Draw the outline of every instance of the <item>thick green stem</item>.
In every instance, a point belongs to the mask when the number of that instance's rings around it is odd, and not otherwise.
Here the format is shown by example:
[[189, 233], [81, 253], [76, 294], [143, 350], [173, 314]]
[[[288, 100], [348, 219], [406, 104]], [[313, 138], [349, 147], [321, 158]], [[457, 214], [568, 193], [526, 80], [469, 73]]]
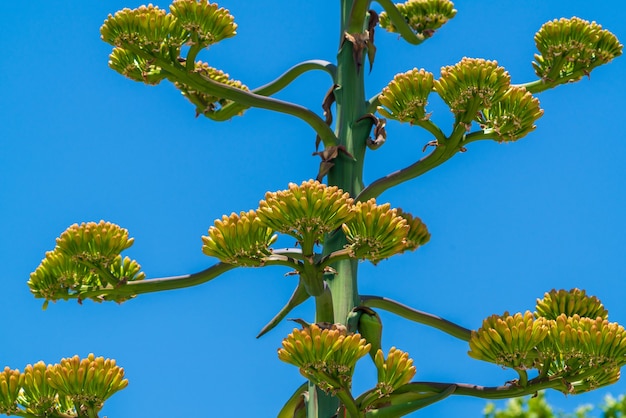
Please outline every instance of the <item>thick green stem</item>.
[[[327, 181], [328, 185], [335, 185], [354, 196], [360, 193], [363, 188], [363, 166], [367, 141], [371, 128], [371, 122], [357, 122], [366, 112], [366, 105], [364, 81], [364, 69], [355, 61], [360, 58], [361, 64], [364, 58], [364, 51], [359, 51], [355, 54], [354, 45], [345, 38], [345, 32], [356, 33], [365, 29], [366, 25], [363, 9], [370, 2], [361, 0], [341, 0], [340, 43], [337, 62], [336, 87], [334, 92], [336, 103], [336, 129], [337, 145], [343, 146], [352, 158], [342, 153], [333, 161], [334, 165], [328, 174]], [[325, 275], [332, 297], [333, 317], [335, 323], [345, 324], [349, 313], [359, 302], [357, 283], [357, 261], [347, 259], [338, 261], [332, 265], [336, 273]], [[330, 418], [336, 414], [339, 406], [339, 399], [329, 396], [311, 386], [308, 409], [308, 418]], [[323, 254], [327, 255], [343, 248], [346, 243], [343, 233], [339, 231], [326, 238]], [[321, 307], [317, 307], [317, 318], [327, 317], [327, 312], [320, 312]], [[358, 16], [362, 17], [359, 27]]]

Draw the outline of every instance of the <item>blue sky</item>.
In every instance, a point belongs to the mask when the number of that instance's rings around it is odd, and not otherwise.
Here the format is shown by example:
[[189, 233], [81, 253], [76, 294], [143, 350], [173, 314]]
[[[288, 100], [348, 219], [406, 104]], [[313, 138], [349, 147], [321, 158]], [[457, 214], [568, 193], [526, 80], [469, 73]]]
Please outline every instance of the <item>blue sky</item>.
[[[127, 228], [136, 243], [126, 254], [139, 262], [150, 278], [201, 271], [216, 262], [202, 254], [200, 238], [220, 215], [255, 208], [265, 192], [315, 177], [319, 160], [313, 157], [315, 135], [304, 123], [286, 116], [256, 109], [223, 124], [194, 116], [194, 109], [170, 84], [149, 87], [126, 79], [106, 67], [110, 47], [99, 39], [99, 28], [108, 13], [142, 4], [131, 0], [92, 2], [70, 0], [62, 2], [8, 2], [0, 18], [3, 52], [0, 56], [0, 216], [4, 233], [0, 235], [2, 342], [0, 364], [22, 369], [26, 364], [91, 353], [114, 358], [124, 367], [131, 385], [108, 401], [102, 414], [111, 417], [271, 417], [302, 380], [296, 369], [277, 360], [275, 351], [294, 324], [284, 323], [258, 341], [253, 337], [287, 300], [296, 283], [279, 268], [234, 270], [207, 284], [190, 289], [141, 296], [122, 305], [66, 302], [51, 304], [46, 312], [30, 294], [25, 282], [59, 234], [70, 224], [105, 219]], [[430, 243], [417, 251], [382, 262], [377, 266], [361, 264], [360, 293], [386, 296], [474, 329], [490, 314], [533, 310], [536, 299], [551, 289], [579, 287], [600, 298], [609, 311], [609, 319], [626, 325], [626, 217], [626, 144], [622, 118], [626, 102], [626, 61], [623, 57], [593, 72], [590, 79], [539, 94], [544, 113], [537, 130], [513, 145], [479, 141], [438, 169], [383, 194], [380, 199], [421, 217], [433, 235]], [[560, 1], [499, 2], [457, 0], [458, 15], [425, 44], [416, 48], [379, 29], [376, 36], [378, 51], [373, 72], [367, 76], [368, 96], [376, 93], [397, 73], [417, 67], [439, 74], [440, 66], [457, 63], [464, 56], [496, 60], [510, 71], [514, 84], [533, 80], [534, 33], [548, 19], [576, 16], [602, 24], [624, 42], [626, 6], [618, 2]], [[230, 9], [239, 26], [237, 36], [211, 48], [201, 58], [251, 87], [265, 84], [299, 61], [318, 58], [334, 61], [338, 37], [338, 2], [224, 0], [220, 5]], [[497, 385], [515, 377], [513, 373], [467, 357], [468, 345], [426, 327], [383, 314], [385, 349], [393, 345], [413, 355], [419, 380]], [[416, 128], [389, 123], [387, 144], [366, 156], [367, 183], [422, 157], [422, 146], [432, 138]], [[308, 74], [277, 96], [318, 110], [330, 82], [326, 74]], [[485, 401], [454, 396], [413, 416], [480, 416]], [[548, 399], [565, 410], [606, 396], [626, 392], [626, 382], [586, 395], [567, 397], [553, 392]], [[357, 393], [375, 384], [375, 372], [365, 359], [354, 380]], [[452, 123], [451, 113], [431, 95], [433, 118], [448, 133]], [[309, 302], [293, 313], [293, 317], [313, 318]]]

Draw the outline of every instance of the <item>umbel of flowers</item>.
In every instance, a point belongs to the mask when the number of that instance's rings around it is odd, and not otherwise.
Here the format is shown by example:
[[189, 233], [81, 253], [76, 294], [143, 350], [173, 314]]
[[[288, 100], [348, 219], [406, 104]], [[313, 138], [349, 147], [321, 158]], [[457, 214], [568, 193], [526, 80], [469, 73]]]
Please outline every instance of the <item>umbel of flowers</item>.
[[0, 374], [0, 413], [34, 418], [57, 417], [63, 418], [96, 416], [107, 399], [128, 385], [128, 380], [124, 378], [124, 369], [118, 366], [114, 360], [89, 355], [82, 359], [77, 356], [62, 359], [60, 363], [47, 365], [42, 362], [26, 366], [23, 372], [6, 368]]
[[[616, 382], [619, 378], [619, 370], [626, 362], [626, 331], [623, 326], [608, 321], [608, 313], [596, 297], [586, 295], [583, 290], [573, 289], [569, 291], [559, 290], [546, 293], [543, 299], [538, 300], [535, 313], [493, 315], [485, 319], [481, 328], [472, 333], [469, 343], [471, 357], [514, 369], [521, 375], [517, 385], [523, 386], [542, 379], [553, 382], [553, 387], [567, 393], [579, 393]], [[539, 375], [528, 382], [526, 372], [531, 369], [536, 369]]]

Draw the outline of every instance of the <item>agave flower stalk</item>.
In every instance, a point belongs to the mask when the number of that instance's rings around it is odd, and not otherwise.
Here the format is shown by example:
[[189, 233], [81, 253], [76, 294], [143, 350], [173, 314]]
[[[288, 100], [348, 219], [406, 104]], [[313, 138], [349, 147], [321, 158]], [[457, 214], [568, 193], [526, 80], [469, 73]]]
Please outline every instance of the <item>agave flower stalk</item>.
[[[410, 0], [395, 5], [391, 0], [379, 0], [380, 12], [372, 9], [370, 0], [341, 0], [336, 64], [319, 60], [303, 61], [262, 87], [250, 88], [210, 63], [198, 59], [200, 52], [237, 34], [237, 24], [228, 10], [206, 0], [174, 0], [168, 10], [151, 5], [110, 14], [101, 28], [102, 39], [113, 47], [109, 67], [132, 80], [152, 85], [170, 81], [193, 105], [197, 114], [222, 122], [255, 107], [291, 115], [307, 123], [314, 130], [311, 143], [322, 162], [316, 179], [288, 185], [287, 189], [267, 193], [256, 209], [231, 213], [216, 220], [202, 239], [202, 252], [218, 261], [199, 273], [146, 280], [138, 263], [120, 254], [134, 243], [125, 229], [105, 222], [74, 225], [61, 235], [28, 282], [33, 294], [48, 301], [71, 299], [122, 302], [140, 294], [199, 285], [240, 267], [283, 266], [298, 281], [290, 298], [260, 332], [259, 337], [275, 328], [293, 309], [311, 298], [315, 304], [315, 320], [286, 336], [278, 353], [279, 359], [297, 367], [308, 382], [297, 389], [278, 415], [282, 417], [397, 418], [456, 394], [494, 399], [528, 394], [547, 387], [574, 394], [615, 382], [626, 359], [626, 331], [618, 324], [608, 322], [608, 314], [600, 301], [578, 290], [547, 292], [533, 312], [489, 316], [476, 332], [381, 296], [365, 296], [359, 294], [357, 276], [359, 259], [376, 263], [406, 251], [412, 251], [429, 242], [430, 232], [418, 217], [375, 200], [386, 190], [430, 171], [478, 140], [516, 141], [533, 131], [543, 112], [534, 93], [578, 79], [623, 53], [621, 45], [613, 35], [596, 23], [575, 18], [550, 21], [538, 30], [535, 40], [539, 52], [533, 63], [538, 81], [511, 86], [509, 73], [494, 60], [466, 57], [456, 64], [443, 66], [439, 76], [417, 67], [396, 75], [381, 92], [366, 100], [364, 60], [372, 70], [376, 55], [375, 34], [382, 28], [416, 45], [430, 38], [458, 12], [450, 0]], [[0, 413], [95, 417], [107, 398], [128, 384], [116, 362], [91, 355], [84, 359], [73, 357], [51, 367], [39, 362], [22, 372], [6, 369], [0, 375]], [[499, 387], [412, 381], [417, 371], [408, 353], [392, 348], [384, 356], [381, 317], [372, 308], [389, 312], [409, 320], [431, 326], [468, 343], [470, 356], [516, 370], [520, 378]], [[426, 131], [429, 137], [422, 149], [428, 155], [366, 185], [364, 179], [365, 152], [378, 150], [386, 140], [385, 121], [377, 113], [393, 121], [406, 122]], [[331, 86], [323, 101], [323, 116], [298, 104], [271, 97], [303, 74], [315, 70], [331, 75]], [[374, 387], [356, 398], [352, 393], [352, 378], [357, 361], [370, 352], [378, 373]], [[452, 111], [452, 130], [444, 130], [432, 121], [426, 107], [431, 94], [437, 93]], [[295, 248], [274, 249], [278, 234], [287, 235], [296, 241]], [[538, 369], [538, 376], [529, 379], [528, 369]]]

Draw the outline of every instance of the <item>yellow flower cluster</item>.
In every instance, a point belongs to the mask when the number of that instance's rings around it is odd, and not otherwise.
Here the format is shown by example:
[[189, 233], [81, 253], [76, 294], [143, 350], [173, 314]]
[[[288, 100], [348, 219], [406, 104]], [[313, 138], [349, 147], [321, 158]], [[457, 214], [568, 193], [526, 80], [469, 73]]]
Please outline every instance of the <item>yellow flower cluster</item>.
[[102, 408], [104, 401], [128, 385], [128, 380], [124, 378], [124, 370], [118, 366], [114, 360], [106, 359], [89, 354], [87, 358], [81, 359], [77, 356], [61, 360], [60, 364], [48, 365], [42, 362], [26, 366], [23, 372], [6, 368], [0, 374], [0, 412], [9, 415], [32, 416], [58, 416], [69, 417], [95, 415]]
[[271, 255], [269, 247], [275, 240], [272, 232], [278, 232], [290, 235], [298, 240], [300, 247], [309, 250], [315, 244], [323, 242], [325, 235], [342, 228], [347, 238], [351, 255], [356, 258], [367, 259], [375, 263], [398, 253], [408, 250], [414, 250], [428, 241], [430, 236], [425, 226], [420, 219], [397, 209], [392, 209], [389, 204], [377, 205], [374, 199], [364, 203], [360, 202], [354, 203], [348, 194], [334, 186], [328, 186], [310, 179], [300, 185], [290, 184], [287, 190], [267, 193], [257, 210], [239, 215], [233, 214], [229, 217], [225, 216], [209, 229], [209, 235], [203, 238], [203, 250], [205, 254], [216, 257], [225, 263], [248, 266], [263, 265], [263, 259]]
[[359, 334], [348, 334], [344, 326], [333, 325], [322, 328], [315, 323], [302, 329], [295, 329], [282, 341], [282, 348], [278, 350], [278, 358], [285, 362], [299, 367], [301, 374], [312, 381], [322, 389], [330, 393], [345, 388], [349, 388], [356, 363], [359, 359], [367, 354], [371, 347]]
[[[144, 280], [145, 276], [137, 262], [126, 257], [122, 258], [120, 252], [130, 247], [133, 243], [133, 239], [128, 237], [128, 231], [112, 223], [101, 221], [97, 223], [93, 222], [71, 225], [57, 240], [57, 244], [54, 250], [47, 252], [45, 257], [37, 268], [30, 276], [28, 284], [35, 297], [44, 298], [46, 302], [59, 300], [82, 294], [84, 292], [102, 289], [108, 286], [118, 286], [130, 281]], [[96, 295], [89, 298], [99, 302], [108, 298]], [[116, 302], [122, 302], [126, 298], [115, 298]]]
[[541, 373], [540, 378], [550, 379], [558, 383], [558, 388], [565, 393], [579, 393], [613, 383], [619, 379], [619, 370], [626, 362], [626, 330], [620, 324], [608, 322], [608, 314], [596, 297], [586, 295], [584, 291], [573, 289], [569, 291], [564, 290], [547, 292], [543, 300], [537, 300], [536, 313], [494, 315], [484, 320], [481, 329], [473, 332], [469, 342], [470, 348], [469, 355], [474, 358], [491, 362], [520, 371], [536, 368]]
[[[432, 36], [435, 31], [446, 23], [456, 15], [456, 11], [452, 2], [448, 0], [409, 0], [404, 3], [396, 4], [397, 9], [414, 32], [427, 38]], [[380, 26], [390, 32], [397, 32], [397, 28], [393, 24], [387, 13], [384, 12], [379, 15], [380, 21]]]
[[533, 66], [537, 75], [546, 82], [563, 81], [575, 81], [590, 73], [593, 68], [609, 62], [622, 53], [622, 46], [614, 35], [595, 22], [591, 22], [575, 17], [568, 19], [563, 18], [545, 23], [535, 35], [535, 42], [540, 54], [535, 55]]

